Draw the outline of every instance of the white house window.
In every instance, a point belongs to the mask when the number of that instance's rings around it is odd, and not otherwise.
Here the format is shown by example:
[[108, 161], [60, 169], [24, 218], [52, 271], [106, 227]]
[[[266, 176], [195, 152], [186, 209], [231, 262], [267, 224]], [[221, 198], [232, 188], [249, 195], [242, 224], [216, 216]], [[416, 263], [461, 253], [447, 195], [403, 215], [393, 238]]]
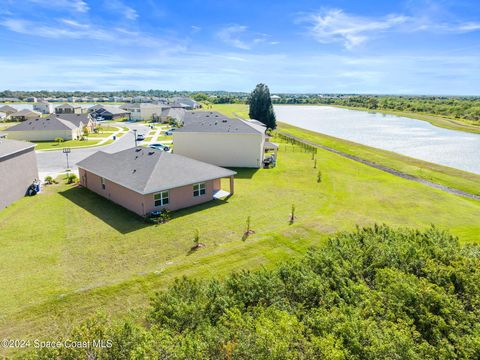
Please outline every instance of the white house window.
[[196, 197], [207, 194], [206, 193], [206, 188], [205, 183], [199, 183], [193, 185], [193, 196]]
[[168, 191], [164, 191], [156, 194], [154, 194], [154, 204], [156, 207], [163, 206], [167, 205], [169, 202], [169, 193]]
[[101, 179], [101, 186], [104, 191], [106, 187], [105, 180], [103, 177], [99, 178]]

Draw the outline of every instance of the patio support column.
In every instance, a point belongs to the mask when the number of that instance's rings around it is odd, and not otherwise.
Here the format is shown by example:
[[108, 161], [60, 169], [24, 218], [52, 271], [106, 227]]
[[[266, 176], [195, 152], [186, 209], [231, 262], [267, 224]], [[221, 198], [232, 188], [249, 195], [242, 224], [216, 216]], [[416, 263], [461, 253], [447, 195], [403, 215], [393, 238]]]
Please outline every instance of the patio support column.
[[230, 195], [233, 195], [234, 193], [234, 176], [232, 176], [234, 175], [230, 176]]

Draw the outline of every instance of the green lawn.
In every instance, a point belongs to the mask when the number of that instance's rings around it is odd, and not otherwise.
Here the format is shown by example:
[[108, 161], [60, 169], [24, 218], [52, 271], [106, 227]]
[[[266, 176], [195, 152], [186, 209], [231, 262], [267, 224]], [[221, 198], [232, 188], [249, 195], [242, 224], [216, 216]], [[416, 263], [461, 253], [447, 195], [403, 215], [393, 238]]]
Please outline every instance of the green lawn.
[[[40, 335], [45, 338], [67, 332], [78, 321], [99, 311], [118, 317], [145, 310], [151, 296], [157, 289], [164, 288], [176, 277], [184, 275], [199, 277], [222, 276], [236, 269], [268, 266], [303, 253], [312, 245], [321, 245], [328, 235], [338, 231], [351, 230], [357, 225], [369, 225], [376, 223], [424, 228], [433, 223], [459, 236], [462, 242], [478, 242], [480, 231], [480, 202], [466, 199], [402, 179], [322, 150], [317, 155], [318, 168], [314, 169], [310, 154], [290, 145], [281, 144], [277, 168], [266, 170], [238, 170], [235, 186], [235, 195], [224, 202], [218, 201], [177, 212], [169, 223], [157, 226], [147, 225], [135, 215], [87, 190], [61, 184], [50, 187], [38, 196], [22, 199], [0, 212], [0, 310], [0, 338], [34, 338]], [[199, 230], [201, 241], [208, 246], [200, 251], [189, 254], [195, 228]], [[242, 236], [248, 215], [255, 234], [242, 242]], [[288, 221], [292, 203], [296, 205], [297, 221], [291, 226]], [[323, 182], [317, 183], [318, 169], [323, 173]]]
[[475, 174], [435, 164], [412, 158], [384, 150], [374, 148], [334, 137], [303, 129], [284, 123], [278, 123], [278, 130], [294, 135], [313, 142], [331, 147], [349, 154], [381, 164], [402, 172], [437, 183], [475, 194], [480, 195], [480, 175]]
[[35, 142], [36, 144], [35, 150], [40, 150], [61, 149], [67, 147], [76, 147], [93, 146], [99, 143], [101, 140], [70, 140], [59, 143], [53, 141], [47, 142]]
[[217, 111], [226, 115], [233, 118], [238, 117], [244, 118], [247, 119], [249, 118], [248, 112], [249, 110], [248, 105], [244, 104], [214, 104], [209, 108], [205, 108], [202, 110], [213, 111]]
[[100, 127], [100, 131], [103, 132], [115, 132], [119, 130], [120, 130], [120, 128], [115, 126], [101, 125]]
[[88, 138], [103, 138], [112, 136], [115, 133], [113, 132], [103, 132], [103, 131], [99, 133], [90, 133], [88, 136]]

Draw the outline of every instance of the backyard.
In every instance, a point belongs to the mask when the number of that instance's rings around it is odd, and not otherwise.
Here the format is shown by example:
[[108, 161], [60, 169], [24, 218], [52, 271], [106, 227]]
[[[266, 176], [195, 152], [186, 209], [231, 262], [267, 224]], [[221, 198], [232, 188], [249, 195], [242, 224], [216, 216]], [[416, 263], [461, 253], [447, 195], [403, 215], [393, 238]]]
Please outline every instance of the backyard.
[[[169, 284], [176, 277], [186, 275], [197, 277], [221, 277], [236, 269], [270, 266], [282, 260], [303, 254], [310, 246], [320, 246], [330, 234], [376, 223], [424, 228], [433, 224], [458, 236], [463, 243], [480, 241], [480, 202], [466, 199], [399, 178], [323, 150], [318, 151], [316, 169], [311, 154], [298, 147], [281, 143], [277, 168], [267, 170], [239, 169], [236, 178], [235, 195], [225, 201], [217, 201], [176, 212], [170, 222], [159, 226], [148, 225], [135, 215], [85, 189], [61, 183], [47, 188], [39, 196], [23, 199], [0, 212], [0, 237], [2, 270], [0, 274], [0, 336], [11, 338], [49, 338], [53, 335], [67, 332], [73, 324], [99, 311], [115, 317], [123, 317], [134, 312], [144, 312], [153, 293]], [[199, 231], [201, 241], [206, 247], [191, 254], [195, 229]], [[247, 220], [250, 215], [253, 234], [242, 240]], [[289, 221], [293, 203], [297, 220], [291, 225]], [[319, 170], [322, 178], [318, 183]]]

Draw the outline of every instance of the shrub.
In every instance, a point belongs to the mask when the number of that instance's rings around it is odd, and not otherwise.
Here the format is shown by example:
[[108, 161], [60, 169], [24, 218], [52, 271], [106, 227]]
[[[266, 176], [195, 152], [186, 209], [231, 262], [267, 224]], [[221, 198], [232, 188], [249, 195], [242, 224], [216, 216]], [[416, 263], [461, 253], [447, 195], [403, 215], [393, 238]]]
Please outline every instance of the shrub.
[[57, 137], [56, 139], [55, 137], [55, 142], [57, 142], [59, 144], [65, 141], [62, 137]]
[[44, 180], [44, 183], [50, 185], [53, 183], [54, 179], [53, 180], [52, 176], [46, 176]]
[[78, 180], [77, 174], [69, 172], [66, 176], [66, 180], [67, 184], [72, 184], [77, 182]]

